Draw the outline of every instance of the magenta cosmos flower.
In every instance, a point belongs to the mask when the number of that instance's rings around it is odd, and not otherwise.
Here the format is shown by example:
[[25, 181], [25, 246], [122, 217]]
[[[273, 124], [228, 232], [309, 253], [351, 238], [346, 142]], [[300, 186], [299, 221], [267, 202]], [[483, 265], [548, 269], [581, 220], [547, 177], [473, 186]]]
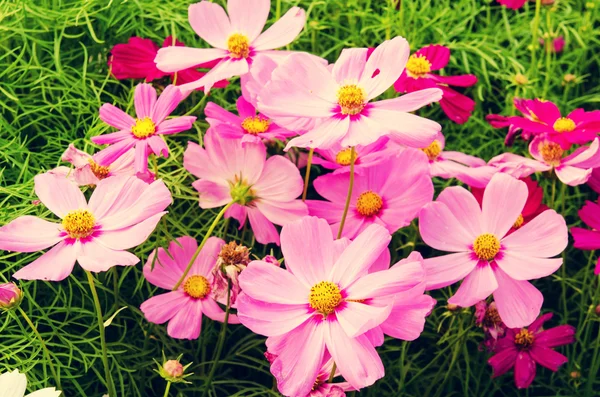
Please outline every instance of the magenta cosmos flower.
[[[571, 233], [574, 239], [574, 247], [579, 249], [588, 250], [596, 250], [600, 249], [600, 205], [587, 200], [585, 204], [578, 213], [582, 221], [591, 228], [591, 230], [578, 227], [571, 228]], [[596, 275], [600, 274], [600, 259], [599, 257], [594, 273]]]
[[532, 159], [510, 153], [505, 153], [491, 159], [488, 164], [498, 168], [516, 177], [523, 178], [528, 176], [536, 172], [554, 171], [559, 180], [564, 183], [571, 186], [576, 186], [587, 182], [590, 178], [592, 174], [593, 168], [600, 167], [600, 142], [597, 137], [590, 146], [584, 146], [577, 149], [568, 156], [564, 156], [565, 151], [561, 148], [559, 144], [545, 139], [541, 137], [537, 137], [530, 142], [529, 151], [533, 158]]
[[244, 145], [248, 142], [259, 143], [276, 139], [284, 140], [288, 137], [296, 134], [279, 127], [260, 112], [257, 116], [256, 108], [243, 97], [239, 97], [237, 101], [237, 108], [239, 116], [229, 112], [213, 102], [209, 102], [206, 106], [205, 110], [206, 120], [209, 124], [211, 128], [224, 137], [234, 139], [241, 139], [241, 144]]
[[[343, 231], [343, 236], [352, 239], [373, 223], [384, 225], [391, 234], [409, 224], [416, 216], [421, 208], [432, 200], [434, 189], [428, 170], [429, 165], [424, 155], [415, 149], [405, 149], [400, 153], [363, 169], [355, 177], [349, 209]], [[328, 201], [306, 200], [310, 214], [327, 220], [335, 234], [337, 234], [343, 214], [348, 191], [350, 173], [334, 173], [318, 177], [313, 183], [317, 192]], [[401, 172], [389, 172], [392, 170], [404, 170]]]
[[273, 57], [279, 57], [287, 53], [272, 50], [288, 45], [297, 37], [304, 27], [306, 16], [304, 10], [298, 7], [292, 7], [282, 18], [261, 34], [269, 14], [271, 0], [228, 0], [227, 5], [228, 16], [220, 5], [206, 1], [190, 5], [188, 11], [189, 22], [195, 32], [204, 40], [214, 48], [169, 47], [160, 49], [155, 60], [158, 69], [167, 72], [174, 72], [207, 62], [219, 60], [216, 66], [201, 79], [181, 86], [182, 90], [192, 90], [203, 86], [206, 93], [217, 81], [247, 74], [252, 67], [253, 58], [260, 54]]
[[184, 156], [184, 167], [199, 179], [192, 184], [200, 195], [199, 201], [200, 207], [205, 209], [220, 207], [235, 201], [225, 214], [226, 217], [233, 217], [243, 226], [248, 217], [257, 241], [262, 244], [273, 243], [279, 244], [279, 235], [274, 224], [283, 226], [300, 218], [308, 213], [305, 203], [296, 198], [302, 193], [303, 185], [302, 177], [294, 164], [283, 156], [273, 156], [266, 160], [266, 147], [261, 143], [253, 143], [241, 144], [241, 140], [220, 137], [216, 132], [208, 130], [204, 138], [205, 149], [190, 141]]
[[[145, 278], [153, 285], [171, 291], [166, 293], [154, 296], [142, 303], [141, 309], [148, 321], [157, 324], [168, 322], [167, 332], [170, 337], [182, 339], [197, 339], [200, 334], [203, 314], [213, 320], [223, 322], [226, 313], [217, 303], [212, 288], [213, 276], [211, 272], [217, 260], [219, 253], [225, 242], [217, 237], [210, 237], [196, 258], [188, 274], [177, 290], [173, 291], [174, 287], [180, 279], [198, 247], [196, 240], [190, 237], [181, 237], [170, 243], [167, 253], [163, 248], [153, 251], [149, 256], [143, 270]], [[233, 324], [240, 323], [234, 314], [229, 314], [228, 323]]]
[[553, 348], [575, 342], [575, 328], [569, 325], [563, 325], [549, 329], [543, 330], [543, 323], [551, 319], [554, 314], [548, 313], [539, 317], [527, 328], [506, 329], [506, 336], [498, 340], [495, 350], [496, 354], [487, 361], [493, 367], [493, 377], [499, 376], [514, 368], [515, 385], [520, 389], [529, 387], [536, 375], [536, 363], [555, 372], [560, 366], [568, 362], [568, 358], [552, 349]]
[[72, 164], [74, 169], [64, 166], [60, 166], [50, 171], [50, 173], [67, 177], [79, 186], [97, 185], [99, 181], [112, 176], [135, 176], [150, 184], [155, 178], [154, 174], [149, 171], [142, 173], [137, 173], [134, 166], [135, 150], [131, 149], [118, 158], [112, 163], [98, 163], [97, 160], [101, 156], [101, 152], [91, 155], [78, 149], [71, 143], [60, 159]]
[[562, 265], [562, 258], [551, 258], [564, 250], [568, 241], [568, 232], [564, 218], [552, 210], [545, 211], [525, 225], [512, 233], [506, 235], [522, 213], [528, 196], [526, 184], [506, 174], [495, 174], [485, 190], [481, 209], [472, 194], [462, 187], [447, 187], [439, 196], [436, 202], [427, 204], [419, 214], [420, 233], [425, 243], [436, 249], [455, 253], [423, 260], [428, 290], [442, 288], [464, 279], [460, 287], [447, 302], [464, 307], [469, 307], [493, 294], [501, 318], [508, 327], [528, 326], [538, 316], [544, 297], [528, 280], [544, 277], [553, 273]]
[[452, 121], [461, 124], [465, 123], [471, 115], [475, 107], [475, 102], [470, 98], [454, 90], [449, 86], [468, 87], [477, 83], [477, 77], [471, 74], [450, 76], [442, 76], [431, 72], [442, 69], [448, 64], [450, 57], [450, 49], [441, 45], [430, 45], [422, 48], [410, 56], [402, 73], [398, 80], [394, 83], [394, 87], [397, 92], [408, 93], [435, 87], [439, 88], [444, 92], [440, 104], [443, 111]]
[[304, 54], [291, 54], [272, 74], [271, 81], [259, 95], [259, 109], [282, 127], [295, 131], [305, 129], [310, 125], [316, 123], [314, 128], [289, 142], [285, 150], [293, 146], [327, 149], [337, 145], [345, 147], [371, 144], [387, 134], [401, 144], [413, 147], [425, 147], [431, 143], [442, 127], [437, 123], [410, 113], [442, 98], [442, 91], [436, 88], [426, 89], [397, 98], [379, 101], [371, 101], [387, 90], [399, 77], [407, 61], [410, 51], [407, 41], [400, 36], [379, 45], [369, 57], [367, 48], [344, 49], [332, 69]]
[[372, 384], [384, 375], [383, 365], [367, 333], [387, 319], [395, 302], [395, 295], [411, 289], [424, 281], [424, 274], [419, 261], [368, 274], [369, 270], [386, 248], [391, 238], [386, 229], [378, 225], [371, 225], [352, 242], [346, 239], [335, 240], [326, 221], [313, 217], [306, 217], [284, 227], [281, 234], [282, 250], [285, 260], [286, 270], [261, 261], [253, 261], [240, 275], [240, 284], [244, 293], [238, 299], [238, 317], [243, 324], [258, 334], [269, 336], [267, 343], [269, 351], [277, 355], [270, 370], [279, 375], [279, 389], [285, 396], [306, 396], [312, 388], [326, 354], [330, 354], [341, 374], [355, 390]]
[[[355, 148], [355, 162], [354, 173], [362, 173], [363, 168], [367, 167], [396, 154], [401, 150], [397, 145], [389, 143], [389, 137], [383, 137], [373, 143], [368, 145], [357, 145]], [[340, 145], [336, 145], [329, 149], [316, 149], [315, 152], [318, 156], [313, 157], [312, 162], [314, 164], [320, 165], [325, 168], [330, 170], [334, 170], [334, 173], [346, 173], [350, 171], [352, 156], [352, 152], [351, 148], [345, 148]]]
[[113, 105], [106, 103], [100, 108], [99, 115], [101, 120], [120, 131], [114, 133], [92, 137], [92, 141], [97, 144], [109, 144], [110, 146], [102, 151], [98, 156], [97, 163], [112, 163], [118, 158], [131, 149], [135, 147], [135, 168], [137, 172], [144, 173], [148, 170], [148, 155], [153, 154], [159, 156], [168, 157], [169, 152], [166, 144], [160, 135], [171, 135], [190, 129], [197, 117], [191, 116], [184, 116], [165, 120], [175, 109], [184, 97], [178, 88], [171, 85], [166, 88], [157, 100], [156, 90], [151, 84], [137, 84], [134, 95], [134, 101], [136, 113], [135, 119]]
[[172, 200], [169, 190], [161, 180], [156, 181], [149, 185], [135, 177], [120, 176], [104, 179], [98, 183], [88, 203], [77, 186], [63, 177], [46, 173], [35, 177], [35, 191], [40, 200], [47, 208], [61, 219], [61, 223], [50, 222], [33, 216], [21, 216], [0, 229], [0, 249], [19, 252], [35, 252], [53, 246], [49, 251], [13, 275], [16, 279], [59, 281], [67, 277], [72, 271], [76, 261], [86, 270], [96, 272], [106, 271], [114, 266], [133, 266], [140, 260], [134, 255], [125, 251], [144, 242], [154, 229]]

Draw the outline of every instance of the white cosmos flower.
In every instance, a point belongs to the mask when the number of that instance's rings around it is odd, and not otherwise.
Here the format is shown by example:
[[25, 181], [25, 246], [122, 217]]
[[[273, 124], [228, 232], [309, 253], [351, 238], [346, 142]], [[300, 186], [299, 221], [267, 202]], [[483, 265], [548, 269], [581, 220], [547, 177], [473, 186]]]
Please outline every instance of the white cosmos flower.
[[62, 391], [58, 391], [54, 388], [46, 388], [32, 393], [25, 396], [27, 383], [27, 379], [25, 375], [18, 372], [18, 370], [11, 372], [6, 372], [0, 375], [0, 393], [2, 397], [59, 397]]

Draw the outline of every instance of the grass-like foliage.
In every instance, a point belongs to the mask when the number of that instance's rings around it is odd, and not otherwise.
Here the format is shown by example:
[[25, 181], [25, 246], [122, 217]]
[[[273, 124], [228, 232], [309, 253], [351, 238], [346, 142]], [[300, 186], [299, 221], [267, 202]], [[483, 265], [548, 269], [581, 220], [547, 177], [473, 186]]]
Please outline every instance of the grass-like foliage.
[[[442, 124], [449, 150], [458, 150], [487, 160], [504, 151], [505, 130], [495, 130], [484, 120], [487, 113], [514, 114], [513, 97], [542, 98], [556, 102], [564, 113], [580, 106], [590, 111], [600, 103], [600, 1], [557, 0], [553, 6], [544, 6], [536, 20], [534, 2], [515, 12], [489, 0], [402, 0], [401, 8], [398, 0], [273, 0], [270, 24], [295, 4], [307, 10], [306, 28], [290, 49], [307, 51], [334, 61], [345, 47], [372, 47], [399, 34], [407, 38], [413, 51], [429, 43], [450, 46], [453, 55], [445, 73], [474, 73], [480, 81], [466, 92], [478, 102], [473, 116], [462, 126], [449, 121], [437, 104], [419, 113]], [[106, 61], [111, 47], [137, 35], [160, 43], [171, 34], [190, 46], [205, 46], [190, 28], [187, 18], [188, 0], [23, 0], [0, 2], [0, 226], [24, 214], [56, 219], [48, 210], [34, 201], [33, 176], [60, 165], [60, 156], [70, 142], [89, 153], [96, 149], [89, 139], [110, 129], [98, 119], [98, 109], [105, 101], [132, 112], [135, 81], [111, 78]], [[511, 374], [492, 380], [487, 353], [478, 349], [484, 333], [474, 325], [473, 308], [448, 311], [446, 301], [456, 286], [432, 292], [438, 302], [420, 338], [412, 343], [389, 339], [380, 350], [387, 376], [357, 396], [593, 396], [600, 390], [600, 317], [594, 312], [600, 301], [600, 283], [592, 271], [598, 254], [569, 247], [564, 254], [565, 264], [554, 276], [532, 282], [545, 295], [544, 310], [556, 313], [550, 325], [571, 324], [577, 328], [577, 343], [558, 349], [570, 359], [556, 374], [538, 367], [538, 377], [527, 391], [516, 390]], [[98, 275], [96, 283], [105, 321], [115, 315], [106, 330], [111, 371], [119, 396], [136, 397], [163, 396], [166, 382], [154, 371], [157, 360], [183, 355], [182, 363], [193, 362], [187, 382], [172, 385], [170, 395], [202, 396], [221, 325], [205, 318], [200, 339], [191, 341], [172, 340], [164, 327], [147, 322], [138, 307], [157, 290], [144, 279], [140, 265], [129, 268], [119, 267]], [[107, 393], [94, 303], [85, 273], [78, 267], [64, 282], [20, 282], [25, 295], [22, 307], [35, 324], [52, 355], [65, 396], [98, 396]], [[166, 137], [171, 153], [168, 159], [158, 159], [158, 173], [173, 194], [174, 203], [153, 234], [133, 252], [145, 262], [153, 249], [186, 234], [201, 240], [218, 211], [200, 210], [190, 174], [181, 166], [187, 141], [201, 142], [207, 126], [202, 111], [208, 100], [232, 110], [240, 93], [236, 78], [226, 89], [213, 89], [208, 97], [196, 91], [173, 113], [199, 116], [193, 130]], [[208, 396], [278, 396], [264, 356], [264, 339], [239, 325], [230, 326], [219, 366]], [[17, 369], [27, 373], [31, 390], [56, 385], [42, 346], [22, 315], [0, 314], [0, 372]], [[577, 212], [586, 199], [595, 200], [597, 196], [587, 186], [567, 187], [546, 175], [536, 175], [545, 190], [545, 202], [565, 216], [569, 227], [580, 223]], [[396, 232], [390, 246], [393, 263], [415, 249], [425, 256], [438, 255], [422, 243], [415, 223]], [[255, 244], [249, 230], [238, 230], [235, 221], [219, 223], [215, 234], [227, 240], [243, 241], [258, 258], [270, 253], [281, 258], [277, 246]], [[11, 275], [40, 255], [0, 252], [0, 283], [11, 280]], [[564, 36], [567, 44], [561, 54], [546, 53], [537, 39]], [[510, 151], [526, 154], [526, 144], [518, 138]], [[436, 193], [458, 181], [435, 180]], [[523, 85], [515, 83], [515, 74], [522, 73], [529, 81]], [[576, 75], [575, 81], [565, 82], [565, 74]], [[311, 180], [321, 172], [314, 167]]]

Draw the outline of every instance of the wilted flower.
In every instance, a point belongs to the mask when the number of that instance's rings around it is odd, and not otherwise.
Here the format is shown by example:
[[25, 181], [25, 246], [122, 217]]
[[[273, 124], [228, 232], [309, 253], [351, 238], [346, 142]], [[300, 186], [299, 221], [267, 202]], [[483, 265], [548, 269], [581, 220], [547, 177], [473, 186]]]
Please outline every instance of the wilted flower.
[[17, 307], [20, 303], [23, 297], [22, 292], [15, 283], [8, 283], [0, 284], [0, 309], [9, 310]]
[[493, 302], [488, 305], [486, 301], [482, 300], [475, 305], [475, 321], [476, 325], [482, 328], [485, 334], [485, 338], [483, 345], [486, 349], [490, 351], [494, 350], [497, 340], [505, 334], [506, 328], [497, 310], [495, 302]]
[[230, 303], [234, 304], [241, 289], [239, 285], [238, 276], [246, 267], [250, 261], [250, 252], [248, 248], [233, 241], [223, 246], [220, 252], [215, 266], [212, 271], [213, 277], [213, 283], [212, 287], [216, 299], [220, 300], [226, 298], [228, 289], [231, 288]]

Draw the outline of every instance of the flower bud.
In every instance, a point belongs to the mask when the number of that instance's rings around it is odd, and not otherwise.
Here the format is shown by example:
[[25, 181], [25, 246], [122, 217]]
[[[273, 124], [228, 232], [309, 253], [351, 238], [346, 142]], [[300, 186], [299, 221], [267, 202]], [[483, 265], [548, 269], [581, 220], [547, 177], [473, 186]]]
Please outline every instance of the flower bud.
[[274, 265], [278, 267], [282, 266], [281, 265], [279, 261], [275, 257], [271, 255], [268, 255], [263, 258], [263, 261]]
[[528, 80], [526, 76], [520, 73], [518, 73], [514, 76], [514, 80], [515, 84], [520, 85], [524, 85], [528, 84]]
[[459, 308], [459, 306], [455, 304], [448, 303], [447, 306], [446, 306], [449, 311], [454, 312], [458, 310]]
[[17, 287], [15, 283], [9, 282], [11, 283], [0, 284], [0, 309], [6, 310], [10, 310], [14, 308], [18, 307], [22, 300], [22, 291]]
[[161, 365], [157, 362], [159, 369], [154, 371], [159, 372], [160, 376], [169, 382], [176, 383], [182, 382], [186, 383], [185, 378], [193, 374], [184, 374], [186, 369], [191, 365], [191, 363], [184, 366], [180, 363], [181, 355], [176, 359], [166, 360], [163, 354], [163, 364]]
[[596, 315], [600, 316], [600, 305], [597, 305], [595, 309], [595, 311]]

